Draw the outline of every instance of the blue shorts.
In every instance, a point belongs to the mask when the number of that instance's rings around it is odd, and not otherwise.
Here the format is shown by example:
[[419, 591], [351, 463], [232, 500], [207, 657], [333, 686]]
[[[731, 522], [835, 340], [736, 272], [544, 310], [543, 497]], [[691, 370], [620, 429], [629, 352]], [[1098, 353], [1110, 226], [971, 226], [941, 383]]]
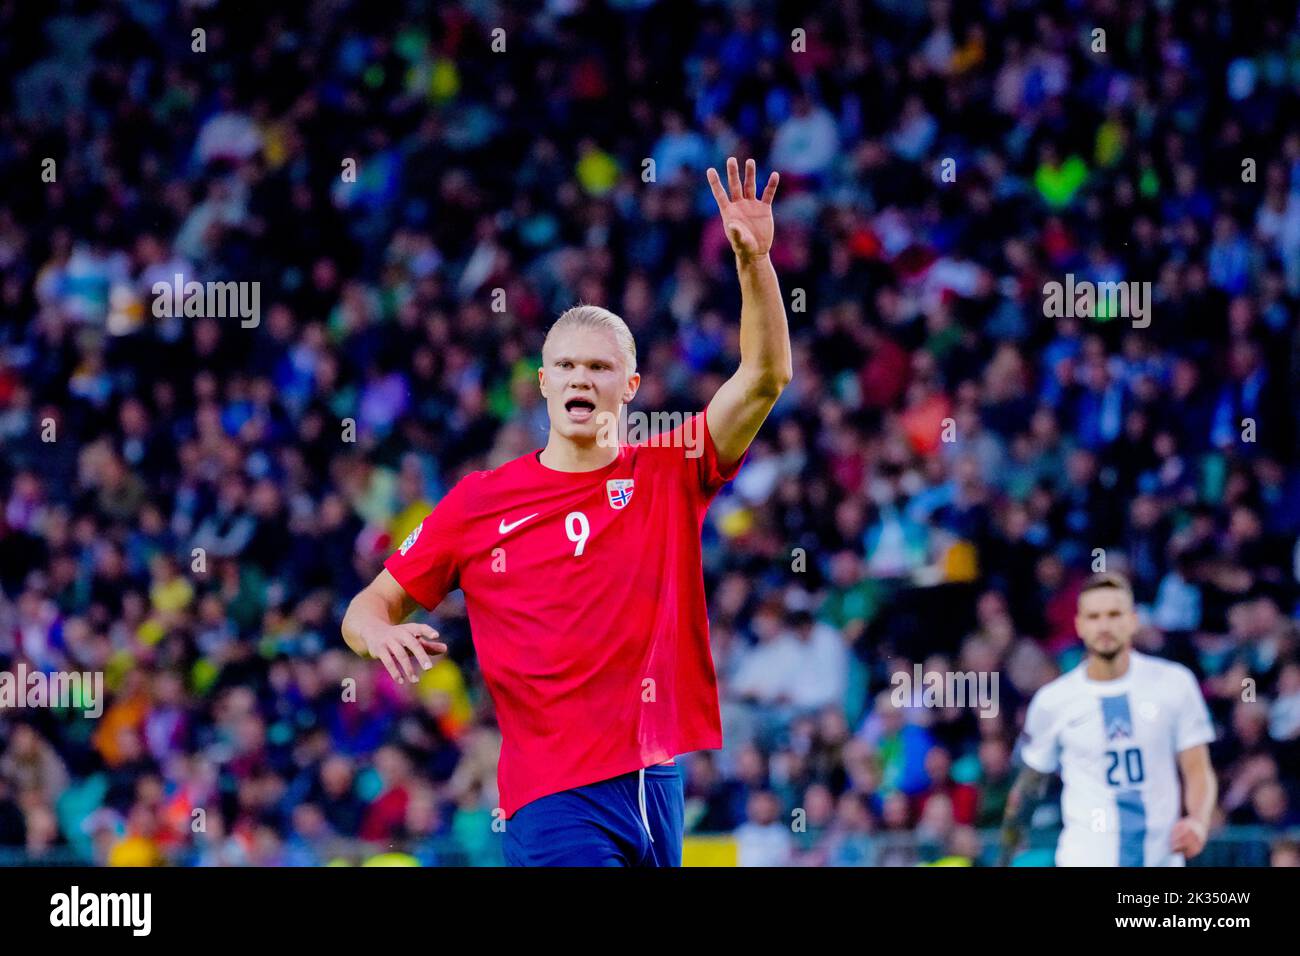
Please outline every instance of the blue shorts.
[[677, 867], [681, 865], [684, 819], [684, 791], [678, 765], [660, 765], [538, 798], [518, 810], [506, 823], [504, 854], [510, 866], [633, 867]]

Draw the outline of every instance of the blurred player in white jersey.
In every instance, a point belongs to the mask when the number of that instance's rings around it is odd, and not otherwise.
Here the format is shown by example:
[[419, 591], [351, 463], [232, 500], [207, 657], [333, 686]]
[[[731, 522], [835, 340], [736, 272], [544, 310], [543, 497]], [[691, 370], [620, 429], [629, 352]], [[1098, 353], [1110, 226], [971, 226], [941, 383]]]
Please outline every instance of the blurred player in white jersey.
[[1088, 653], [1082, 664], [1038, 690], [1031, 701], [1018, 748], [1024, 766], [1008, 798], [1003, 838], [1002, 863], [1009, 863], [1028, 820], [1053, 774], [1061, 775], [1063, 829], [1056, 852], [1057, 866], [1180, 866], [1203, 849], [1217, 798], [1217, 782], [1207, 751], [1215, 732], [1194, 675], [1180, 664], [1134, 651], [1131, 643], [1138, 626], [1131, 587], [1121, 575], [1096, 574], [1085, 584], [1079, 599], [1075, 625]]

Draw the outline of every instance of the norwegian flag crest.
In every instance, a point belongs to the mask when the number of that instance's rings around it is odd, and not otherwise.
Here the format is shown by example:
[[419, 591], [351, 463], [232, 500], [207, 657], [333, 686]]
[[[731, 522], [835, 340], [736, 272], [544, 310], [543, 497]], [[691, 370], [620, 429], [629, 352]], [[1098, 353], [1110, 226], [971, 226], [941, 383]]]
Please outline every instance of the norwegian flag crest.
[[607, 495], [610, 506], [616, 510], [621, 510], [629, 503], [632, 496], [634, 479], [612, 479], [607, 482]]

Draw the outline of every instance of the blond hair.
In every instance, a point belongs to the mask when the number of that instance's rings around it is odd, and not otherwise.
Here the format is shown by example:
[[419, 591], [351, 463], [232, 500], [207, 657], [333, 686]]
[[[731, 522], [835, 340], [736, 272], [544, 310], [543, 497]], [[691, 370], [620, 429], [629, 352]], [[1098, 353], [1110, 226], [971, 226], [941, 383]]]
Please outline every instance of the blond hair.
[[580, 304], [563, 312], [548, 331], [543, 344], [543, 353], [554, 334], [558, 331], [569, 328], [600, 329], [607, 331], [613, 335], [624, 357], [628, 374], [636, 372], [636, 347], [634, 338], [629, 328], [622, 318], [606, 309], [594, 305]]

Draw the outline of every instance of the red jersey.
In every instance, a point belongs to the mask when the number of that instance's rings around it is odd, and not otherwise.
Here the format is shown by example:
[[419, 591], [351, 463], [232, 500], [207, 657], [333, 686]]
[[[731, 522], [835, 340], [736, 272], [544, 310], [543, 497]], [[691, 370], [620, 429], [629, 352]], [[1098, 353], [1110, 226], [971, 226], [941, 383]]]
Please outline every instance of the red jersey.
[[622, 444], [613, 463], [590, 472], [559, 472], [541, 464], [537, 450], [490, 471], [472, 472], [455, 485], [385, 565], [410, 596], [430, 610], [457, 586], [463, 590], [479, 665], [494, 702], [503, 740], [497, 782], [506, 817], [537, 798], [663, 762], [682, 752], [722, 747], [717, 687], [710, 644], [701, 555], [701, 526], [709, 503], [741, 465], [722, 470], [702, 412], [674, 431], [635, 445]]

